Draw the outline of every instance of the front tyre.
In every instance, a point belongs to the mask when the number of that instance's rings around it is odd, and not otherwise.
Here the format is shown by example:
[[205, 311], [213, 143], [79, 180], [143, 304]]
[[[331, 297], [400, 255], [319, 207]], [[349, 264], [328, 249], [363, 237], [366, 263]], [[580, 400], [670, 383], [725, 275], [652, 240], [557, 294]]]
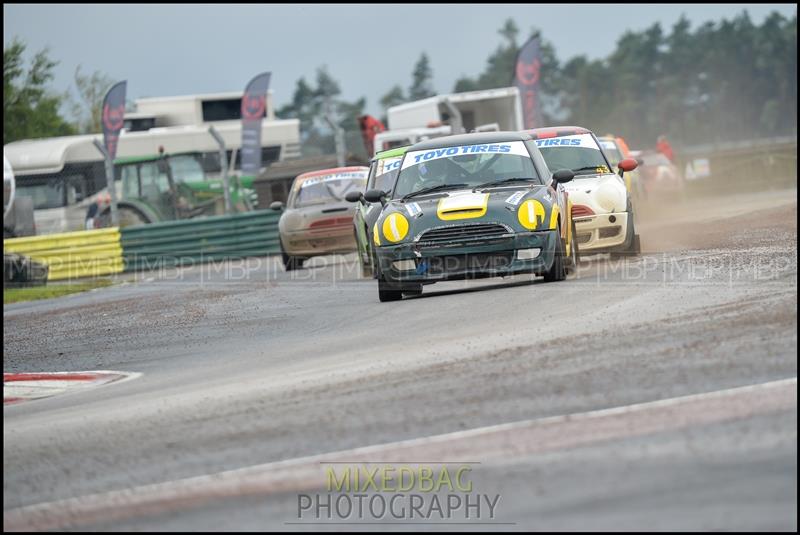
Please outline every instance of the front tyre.
[[[358, 231], [355, 231], [358, 254], [362, 278], [373, 278], [374, 276], [375, 270], [373, 266], [373, 256], [371, 253], [370, 248], [368, 243], [364, 244], [359, 239]], [[365, 235], [369, 241], [369, 233], [365, 230]]]
[[296, 257], [291, 256], [286, 253], [283, 246], [281, 241], [281, 249], [282, 259], [284, 266], [286, 272], [301, 269], [303, 266], [304, 259]]
[[397, 301], [402, 299], [403, 291], [390, 286], [382, 277], [378, 279], [378, 291], [380, 303], [381, 302]]
[[556, 234], [556, 242], [553, 261], [551, 267], [544, 275], [545, 282], [551, 282], [562, 281], [566, 279], [566, 252], [565, 245], [561, 237], [560, 226], [558, 226]]
[[640, 235], [636, 233], [634, 218], [634, 213], [629, 200], [628, 202], [628, 224], [627, 226], [625, 246], [622, 250], [612, 253], [611, 256], [615, 258], [622, 257], [631, 257], [641, 255]]
[[577, 238], [576, 231], [574, 220], [571, 224], [570, 246], [570, 260], [567, 264], [566, 270], [568, 274], [572, 274], [577, 273], [579, 263], [580, 259], [579, 252], [577, 245], [576, 236]]

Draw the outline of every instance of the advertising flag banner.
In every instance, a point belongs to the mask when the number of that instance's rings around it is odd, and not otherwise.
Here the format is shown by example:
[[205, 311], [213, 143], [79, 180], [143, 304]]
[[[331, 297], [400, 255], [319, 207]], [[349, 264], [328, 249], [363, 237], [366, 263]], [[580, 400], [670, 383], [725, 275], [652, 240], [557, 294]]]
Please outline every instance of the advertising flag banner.
[[261, 122], [266, 112], [266, 101], [271, 75], [270, 71], [258, 75], [251, 80], [247, 86], [241, 102], [242, 130], [241, 155], [241, 172], [243, 176], [257, 176], [260, 171], [262, 161], [261, 140]]
[[515, 65], [514, 84], [519, 90], [523, 105], [524, 125], [525, 130], [543, 126], [538, 96], [539, 92], [539, 86], [541, 59], [540, 41], [538, 37], [533, 37], [527, 41], [519, 51]]
[[107, 93], [104, 99], [102, 111], [102, 124], [105, 149], [108, 153], [111, 160], [113, 161], [116, 155], [120, 132], [123, 126], [124, 121], [126, 90], [127, 81], [122, 81], [113, 85]]

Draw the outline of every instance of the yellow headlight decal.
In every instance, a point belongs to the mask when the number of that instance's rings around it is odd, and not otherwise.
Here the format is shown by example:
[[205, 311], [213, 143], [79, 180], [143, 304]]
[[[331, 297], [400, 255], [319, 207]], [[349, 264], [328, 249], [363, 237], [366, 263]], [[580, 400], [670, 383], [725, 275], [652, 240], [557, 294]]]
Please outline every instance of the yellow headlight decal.
[[373, 239], [374, 243], [377, 247], [381, 245], [378, 230], [378, 226], [377, 222], [376, 222], [373, 227]]
[[389, 215], [384, 221], [382, 227], [384, 237], [391, 242], [396, 243], [404, 239], [408, 232], [409, 226], [408, 221], [401, 213], [396, 212]]
[[535, 230], [539, 227], [544, 224], [545, 218], [545, 209], [542, 203], [535, 199], [529, 199], [521, 204], [518, 210], [518, 220], [523, 227], [530, 230]]
[[551, 211], [550, 225], [550, 229], [552, 230], [557, 229], [559, 210], [559, 209], [558, 205], [554, 204]]

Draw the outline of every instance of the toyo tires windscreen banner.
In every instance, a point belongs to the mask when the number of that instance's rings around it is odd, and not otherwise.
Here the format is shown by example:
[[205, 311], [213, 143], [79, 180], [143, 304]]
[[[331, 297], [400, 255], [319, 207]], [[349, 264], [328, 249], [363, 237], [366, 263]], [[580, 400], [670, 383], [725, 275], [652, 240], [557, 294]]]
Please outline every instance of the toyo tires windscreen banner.
[[242, 127], [241, 156], [241, 175], [246, 176], [257, 176], [261, 167], [261, 122], [266, 112], [266, 99], [271, 75], [270, 71], [258, 75], [251, 80], [247, 86], [241, 102]]
[[126, 81], [122, 81], [113, 85], [107, 93], [104, 99], [102, 111], [102, 124], [105, 148], [109, 155], [112, 162], [116, 155], [120, 131], [123, 127], [124, 121], [126, 90]]
[[518, 54], [516, 63], [513, 83], [519, 90], [522, 101], [525, 130], [543, 126], [538, 97], [541, 61], [540, 56], [540, 41], [538, 37], [532, 37], [523, 45]]

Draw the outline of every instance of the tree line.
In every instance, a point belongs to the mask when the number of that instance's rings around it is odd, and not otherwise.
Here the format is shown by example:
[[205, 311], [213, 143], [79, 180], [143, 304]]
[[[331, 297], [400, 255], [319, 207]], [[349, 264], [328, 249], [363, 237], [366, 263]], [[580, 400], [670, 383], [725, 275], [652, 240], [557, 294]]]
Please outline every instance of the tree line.
[[[569, 124], [585, 126], [600, 134], [611, 133], [625, 137], [633, 147], [654, 146], [658, 135], [666, 135], [677, 148], [690, 145], [797, 134], [797, 17], [786, 18], [776, 11], [768, 15], [760, 25], [754, 24], [746, 10], [731, 19], [705, 23], [694, 29], [684, 15], [667, 31], [658, 22], [641, 31], [627, 31], [618, 40], [612, 53], [605, 58], [590, 60], [583, 54], [560, 63], [553, 45], [534, 27], [523, 40], [515, 20], [509, 18], [498, 31], [502, 41], [488, 57], [482, 72], [474, 76], [461, 76], [450, 91], [459, 92], [511, 86], [517, 54], [528, 37], [539, 37], [541, 53], [540, 103], [546, 125]], [[383, 109], [436, 94], [431, 82], [433, 75], [429, 56], [422, 52], [411, 73], [411, 83], [406, 91], [398, 84], [379, 99]], [[294, 111], [303, 108], [304, 98], [318, 98], [322, 87], [311, 93], [299, 91], [306, 85], [300, 79], [293, 104], [281, 110], [286, 116], [301, 117]], [[358, 127], [354, 116], [343, 117], [342, 125], [356, 139]], [[322, 136], [310, 120], [303, 120], [303, 135]], [[352, 108], [361, 113], [366, 101], [363, 97]]]
[[[80, 64], [75, 70], [74, 81], [78, 98], [72, 97], [69, 92], [57, 93], [47, 87], [53, 76], [53, 69], [58, 62], [51, 59], [47, 48], [37, 52], [26, 67], [24, 59], [26, 45], [16, 37], [4, 49], [4, 144], [17, 140], [88, 133], [97, 133], [101, 131], [101, 109], [105, 92], [116, 81], [100, 71], [84, 73]], [[70, 108], [71, 118], [63, 117], [61, 111], [62, 103]]]
[[[715, 142], [790, 135], [797, 133], [797, 17], [787, 18], [775, 11], [756, 25], [745, 11], [731, 19], [705, 23], [693, 29], [685, 15], [666, 31], [659, 22], [641, 31], [627, 31], [619, 38], [612, 53], [601, 59], [590, 59], [582, 55], [560, 62], [553, 45], [534, 27], [523, 37], [514, 19], [508, 19], [498, 31], [500, 42], [478, 74], [459, 78], [447, 93], [511, 86], [517, 53], [528, 37], [539, 36], [542, 56], [539, 100], [546, 124], [573, 124], [588, 127], [599, 134], [612, 133], [625, 137], [633, 147], [652, 146], [659, 135], [667, 135], [676, 147]], [[4, 144], [17, 139], [100, 131], [98, 112], [105, 90], [114, 80], [98, 72], [85, 74], [76, 69], [75, 82], [80, 101], [72, 103], [72, 121], [59, 115], [62, 102], [70, 102], [71, 97], [46, 90], [56, 64], [45, 50], [38, 52], [26, 68], [22, 59], [25, 46], [17, 39], [4, 49]], [[340, 85], [325, 66], [320, 66], [311, 82], [304, 77], [298, 79], [290, 102], [275, 111], [278, 118], [300, 118], [304, 154], [331, 154], [335, 148], [326, 116], [344, 130], [349, 151], [364, 154], [357, 119], [365, 111], [367, 101], [364, 96], [351, 102], [342, 98]], [[384, 108], [438, 94], [432, 83], [433, 73], [430, 57], [423, 52], [412, 69], [410, 86], [394, 85], [378, 100]]]

